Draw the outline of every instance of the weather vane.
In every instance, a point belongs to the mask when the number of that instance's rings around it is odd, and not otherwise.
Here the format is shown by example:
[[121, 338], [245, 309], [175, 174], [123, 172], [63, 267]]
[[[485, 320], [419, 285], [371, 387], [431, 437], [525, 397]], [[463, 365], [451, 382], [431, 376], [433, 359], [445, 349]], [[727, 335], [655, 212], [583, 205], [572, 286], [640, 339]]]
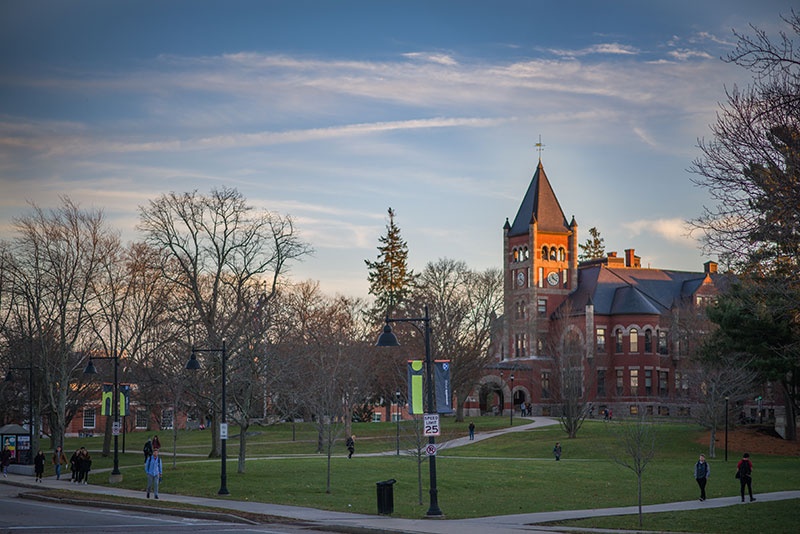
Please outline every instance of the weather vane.
[[545, 147], [541, 140], [541, 135], [539, 135], [539, 140], [535, 145], [536, 149], [539, 154], [539, 162], [541, 162], [541, 154]]

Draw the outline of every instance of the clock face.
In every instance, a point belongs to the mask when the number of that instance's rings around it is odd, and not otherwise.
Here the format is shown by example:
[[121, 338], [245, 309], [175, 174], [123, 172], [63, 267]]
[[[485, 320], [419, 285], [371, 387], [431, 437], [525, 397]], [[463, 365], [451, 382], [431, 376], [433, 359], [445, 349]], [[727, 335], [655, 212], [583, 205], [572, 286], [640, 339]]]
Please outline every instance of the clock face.
[[525, 280], [525, 276], [524, 272], [520, 271], [518, 271], [517, 276], [517, 283], [520, 287], [524, 286]]
[[559, 281], [559, 274], [556, 272], [550, 272], [547, 276], [547, 280], [549, 284], [553, 286], [558, 285]]

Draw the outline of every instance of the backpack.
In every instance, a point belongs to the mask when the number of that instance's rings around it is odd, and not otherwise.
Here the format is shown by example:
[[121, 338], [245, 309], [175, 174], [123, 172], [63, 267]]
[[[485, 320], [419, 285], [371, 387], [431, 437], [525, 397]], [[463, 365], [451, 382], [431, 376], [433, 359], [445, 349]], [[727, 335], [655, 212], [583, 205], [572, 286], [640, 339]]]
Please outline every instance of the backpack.
[[145, 444], [143, 450], [144, 453], [146, 457], [152, 456], [153, 450], [152, 443], [148, 440]]
[[741, 479], [745, 477], [749, 477], [751, 473], [751, 465], [748, 460], [744, 460], [741, 464], [737, 473], [737, 478]]

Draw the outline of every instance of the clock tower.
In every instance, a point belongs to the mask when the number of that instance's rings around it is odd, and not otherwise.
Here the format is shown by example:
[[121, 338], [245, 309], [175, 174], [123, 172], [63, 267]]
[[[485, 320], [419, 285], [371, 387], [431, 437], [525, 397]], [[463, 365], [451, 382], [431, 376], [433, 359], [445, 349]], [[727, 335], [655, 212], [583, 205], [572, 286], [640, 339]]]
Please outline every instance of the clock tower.
[[553, 190], [540, 160], [517, 213], [512, 224], [507, 219], [504, 228], [504, 319], [503, 323], [504, 337], [501, 359], [536, 357], [541, 355], [551, 316], [556, 309], [577, 286], [577, 262], [578, 226], [573, 217], [568, 223]]

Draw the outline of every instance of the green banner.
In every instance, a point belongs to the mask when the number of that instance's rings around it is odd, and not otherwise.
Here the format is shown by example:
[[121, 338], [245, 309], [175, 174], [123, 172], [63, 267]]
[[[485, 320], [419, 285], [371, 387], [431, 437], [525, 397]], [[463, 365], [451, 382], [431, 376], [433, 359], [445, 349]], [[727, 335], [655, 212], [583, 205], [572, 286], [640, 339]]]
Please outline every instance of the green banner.
[[408, 410], [410, 414], [420, 414], [424, 413], [423, 396], [423, 360], [413, 360], [408, 362], [408, 395], [409, 403]]

